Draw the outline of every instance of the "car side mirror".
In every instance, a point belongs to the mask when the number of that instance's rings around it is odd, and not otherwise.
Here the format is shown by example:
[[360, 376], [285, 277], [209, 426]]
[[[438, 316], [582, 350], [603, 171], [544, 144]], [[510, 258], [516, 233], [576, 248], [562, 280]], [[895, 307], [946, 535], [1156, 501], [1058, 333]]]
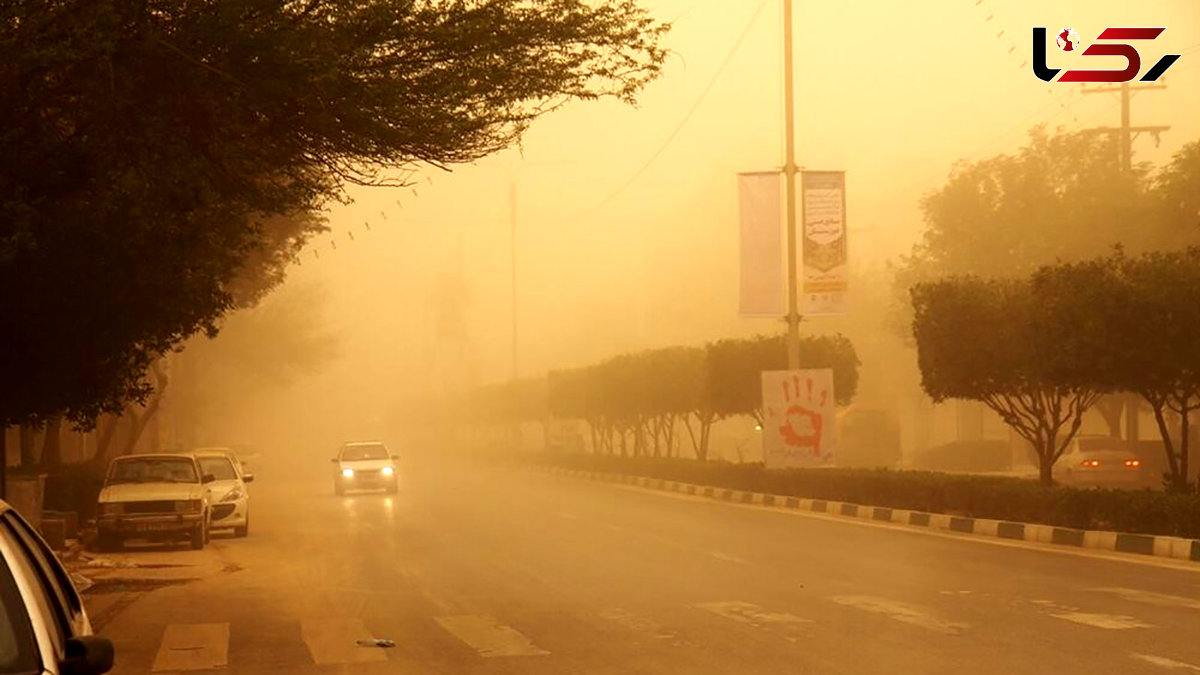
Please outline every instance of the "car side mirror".
[[330, 460], [333, 463], [337, 463], [340, 461], [339, 459], [335, 457]]
[[114, 645], [109, 639], [98, 636], [80, 636], [68, 639], [65, 646], [65, 657], [60, 665], [60, 674], [65, 675], [101, 675], [110, 671], [114, 665]]
[[392, 460], [399, 460], [400, 458], [398, 455], [394, 454], [390, 456]]
[[242, 479], [244, 483], [252, 483], [254, 480], [254, 475], [252, 474], [244, 474]]
[[202, 483], [207, 484], [215, 481], [216, 477], [211, 474], [204, 474], [202, 478]]

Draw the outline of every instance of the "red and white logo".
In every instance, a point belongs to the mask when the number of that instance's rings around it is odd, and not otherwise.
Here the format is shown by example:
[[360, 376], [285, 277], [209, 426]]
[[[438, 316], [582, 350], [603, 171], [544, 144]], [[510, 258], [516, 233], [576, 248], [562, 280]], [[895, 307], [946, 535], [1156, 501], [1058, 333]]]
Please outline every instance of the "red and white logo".
[[[1137, 79], [1142, 82], [1155, 82], [1180, 58], [1181, 54], [1167, 54], [1161, 57], [1143, 74], [1141, 56], [1138, 49], [1124, 41], [1151, 41], [1156, 39], [1167, 29], [1163, 27], [1110, 27], [1103, 30], [1092, 44], [1078, 53], [1082, 56], [1121, 56], [1126, 62], [1125, 68], [1118, 70], [1089, 70], [1075, 69], [1063, 71], [1058, 68], [1050, 68], [1047, 64], [1047, 28], [1034, 26], [1032, 67], [1036, 76], [1045, 82], [1106, 83], [1124, 83]], [[1066, 28], [1056, 35], [1056, 44], [1062, 52], [1077, 52], [1082, 43], [1074, 29]]]

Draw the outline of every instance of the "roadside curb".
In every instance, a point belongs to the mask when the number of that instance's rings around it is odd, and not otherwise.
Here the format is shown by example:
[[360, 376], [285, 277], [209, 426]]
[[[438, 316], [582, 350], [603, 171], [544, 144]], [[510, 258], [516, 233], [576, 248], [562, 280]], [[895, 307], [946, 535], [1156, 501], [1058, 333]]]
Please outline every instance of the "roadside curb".
[[603, 482], [610, 482], [746, 505], [797, 510], [885, 523], [922, 527], [970, 535], [1061, 546], [1136, 554], [1180, 560], [1200, 562], [1200, 541], [1176, 537], [1075, 529], [1056, 526], [957, 516], [843, 502], [749, 492], [719, 487], [698, 485], [640, 476], [569, 469], [537, 465], [536, 469], [547, 473]]

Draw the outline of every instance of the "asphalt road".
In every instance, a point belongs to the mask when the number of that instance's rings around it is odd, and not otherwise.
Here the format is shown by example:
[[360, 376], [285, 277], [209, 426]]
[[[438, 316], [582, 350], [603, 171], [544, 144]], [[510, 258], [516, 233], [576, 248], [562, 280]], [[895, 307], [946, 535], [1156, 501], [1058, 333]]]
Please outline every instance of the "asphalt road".
[[[1187, 567], [1102, 554], [1066, 553], [855, 521], [750, 508], [541, 474], [424, 462], [405, 467], [399, 495], [365, 494], [336, 498], [322, 466], [303, 475], [267, 463], [255, 468], [250, 538], [219, 539], [205, 552], [131, 553], [129, 558], [177, 559], [210, 570], [195, 582], [121, 593], [119, 606], [104, 606], [101, 630], [118, 644], [118, 673], [188, 672], [219, 668], [231, 673], [817, 673], [1004, 673], [1200, 674], [1200, 564]], [[357, 646], [363, 638], [395, 641], [391, 648]]]

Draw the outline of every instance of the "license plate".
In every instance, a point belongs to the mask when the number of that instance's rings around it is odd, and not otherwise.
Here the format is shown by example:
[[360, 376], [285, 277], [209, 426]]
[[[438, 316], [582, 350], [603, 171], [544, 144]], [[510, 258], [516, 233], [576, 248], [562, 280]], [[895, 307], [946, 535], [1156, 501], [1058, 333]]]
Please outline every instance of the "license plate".
[[134, 531], [144, 532], [167, 531], [167, 530], [178, 529], [176, 524], [171, 523], [138, 523], [133, 526]]

